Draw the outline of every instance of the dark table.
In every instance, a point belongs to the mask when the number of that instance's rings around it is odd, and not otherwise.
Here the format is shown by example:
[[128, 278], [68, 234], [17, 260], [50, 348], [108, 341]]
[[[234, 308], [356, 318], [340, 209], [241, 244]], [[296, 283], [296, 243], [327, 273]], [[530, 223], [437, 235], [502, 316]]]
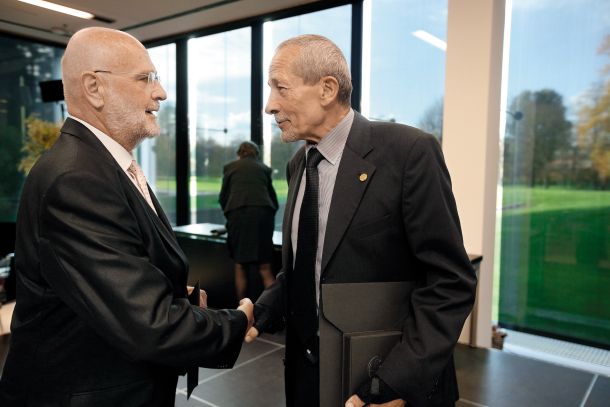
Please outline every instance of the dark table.
[[[235, 296], [233, 263], [230, 258], [226, 243], [226, 234], [219, 235], [211, 231], [224, 229], [224, 225], [207, 223], [199, 223], [175, 227], [174, 231], [182, 248], [187, 256], [190, 264], [189, 283], [193, 284], [198, 281], [203, 289], [208, 293], [208, 305], [215, 308], [233, 308], [238, 304]], [[273, 263], [273, 271], [277, 274], [281, 268], [281, 255], [282, 233], [276, 230], [273, 237], [274, 246]], [[257, 272], [250, 272], [248, 277], [254, 287], [253, 292], [249, 294], [254, 301], [258, 296], [263, 287]], [[481, 255], [468, 255], [478, 274], [478, 270], [482, 259]]]

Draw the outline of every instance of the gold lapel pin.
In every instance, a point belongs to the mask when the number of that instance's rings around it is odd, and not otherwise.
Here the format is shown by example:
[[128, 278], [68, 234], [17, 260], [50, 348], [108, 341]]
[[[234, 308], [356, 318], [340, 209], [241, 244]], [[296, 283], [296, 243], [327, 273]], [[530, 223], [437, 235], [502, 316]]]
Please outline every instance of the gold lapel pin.
[[359, 177], [359, 180], [362, 182], [366, 181], [368, 177], [369, 176], [365, 173], [361, 173]]

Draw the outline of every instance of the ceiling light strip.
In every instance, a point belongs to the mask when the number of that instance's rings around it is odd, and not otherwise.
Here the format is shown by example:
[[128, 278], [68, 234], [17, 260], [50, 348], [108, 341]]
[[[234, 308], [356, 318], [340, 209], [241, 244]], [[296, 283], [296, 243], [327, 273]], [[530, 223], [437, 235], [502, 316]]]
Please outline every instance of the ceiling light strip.
[[85, 19], [94, 19], [95, 17], [93, 14], [72, 8], [42, 0], [18, 0], [21, 2], [29, 4], [54, 11], [73, 16]]

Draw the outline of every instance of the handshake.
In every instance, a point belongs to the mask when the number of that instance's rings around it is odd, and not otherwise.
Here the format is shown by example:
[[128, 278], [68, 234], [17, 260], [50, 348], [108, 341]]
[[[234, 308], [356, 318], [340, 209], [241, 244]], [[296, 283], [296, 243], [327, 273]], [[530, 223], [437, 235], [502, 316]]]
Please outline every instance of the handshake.
[[[247, 318], [248, 323], [246, 331], [245, 341], [249, 343], [255, 340], [259, 333], [257, 329], [253, 327], [254, 321], [254, 306], [252, 302], [249, 298], [243, 298], [239, 303], [237, 310], [243, 311]], [[198, 303], [201, 308], [207, 308], [207, 294], [205, 290], [199, 289], [199, 298]], [[196, 288], [192, 286], [187, 286], [187, 292], [189, 297], [193, 297], [193, 292]]]
[[248, 320], [248, 325], [246, 331], [245, 341], [248, 343], [252, 342], [258, 335], [258, 330], [253, 326], [254, 322], [254, 306], [252, 302], [249, 298], [244, 298], [240, 300], [239, 305], [237, 309], [245, 313]]
[[249, 298], [244, 298], [239, 302], [239, 306], [237, 309], [245, 313], [248, 319], [248, 326], [246, 331], [246, 335], [244, 339], [246, 343], [250, 343], [254, 341], [259, 335], [259, 331], [253, 326], [254, 322], [254, 318], [253, 311], [254, 308], [253, 304]]

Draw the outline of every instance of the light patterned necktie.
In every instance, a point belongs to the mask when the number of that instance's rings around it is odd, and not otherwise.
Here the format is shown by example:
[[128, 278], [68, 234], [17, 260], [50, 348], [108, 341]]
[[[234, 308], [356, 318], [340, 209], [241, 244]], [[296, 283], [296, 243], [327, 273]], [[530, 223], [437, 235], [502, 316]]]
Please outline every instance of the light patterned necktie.
[[137, 164], [135, 160], [132, 160], [131, 164], [127, 170], [134, 176], [139, 189], [142, 194], [147, 202], [156, 214], [156, 211], [149, 192], [146, 179], [142, 170]]

